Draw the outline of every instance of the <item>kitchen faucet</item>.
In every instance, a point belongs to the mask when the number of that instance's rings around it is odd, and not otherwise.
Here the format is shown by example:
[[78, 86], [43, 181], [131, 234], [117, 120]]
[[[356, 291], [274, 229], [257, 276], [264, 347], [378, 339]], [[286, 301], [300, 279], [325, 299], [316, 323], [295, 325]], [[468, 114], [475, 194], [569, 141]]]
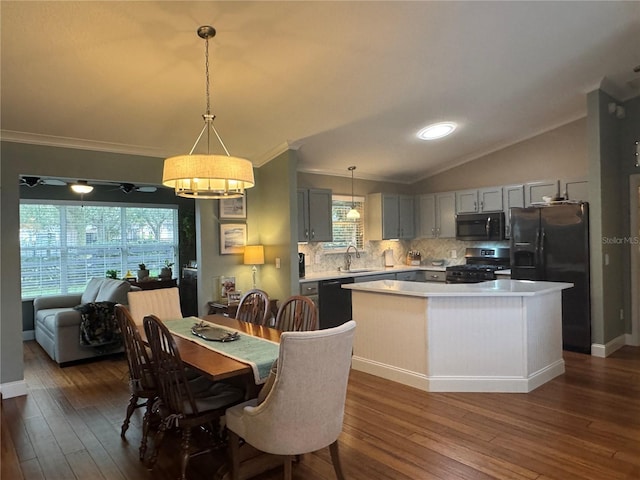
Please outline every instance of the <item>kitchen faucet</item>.
[[350, 249], [354, 249], [355, 250], [356, 258], [360, 258], [360, 254], [357, 248], [353, 245], [349, 245], [345, 253], [345, 268], [348, 272], [350, 269], [352, 258], [350, 253]]

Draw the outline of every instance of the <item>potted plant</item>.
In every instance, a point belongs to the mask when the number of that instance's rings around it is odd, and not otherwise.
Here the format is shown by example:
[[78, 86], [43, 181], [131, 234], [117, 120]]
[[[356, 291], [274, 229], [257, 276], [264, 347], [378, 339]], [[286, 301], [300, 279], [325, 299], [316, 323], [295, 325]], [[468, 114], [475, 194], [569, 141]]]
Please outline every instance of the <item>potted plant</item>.
[[165, 260], [165, 266], [161, 268], [161, 270], [159, 276], [162, 279], [167, 279], [167, 280], [172, 278], [172, 268], [171, 268], [174, 264], [175, 263], [168, 261], [170, 260]]
[[138, 281], [143, 281], [148, 279], [149, 275], [149, 271], [144, 263], [140, 263], [142, 264], [139, 264], [139, 269], [137, 273], [137, 277]]
[[106, 278], [115, 279], [117, 279], [118, 271], [113, 269], [109, 269], [111, 270], [106, 270]]

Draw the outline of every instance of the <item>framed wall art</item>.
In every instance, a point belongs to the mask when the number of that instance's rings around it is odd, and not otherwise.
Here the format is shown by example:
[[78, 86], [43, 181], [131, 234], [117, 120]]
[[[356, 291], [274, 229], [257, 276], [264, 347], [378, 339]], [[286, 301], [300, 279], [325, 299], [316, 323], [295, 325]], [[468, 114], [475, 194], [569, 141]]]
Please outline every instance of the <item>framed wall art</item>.
[[236, 198], [222, 199], [219, 200], [219, 219], [246, 219], [247, 215], [246, 210], [246, 196]]
[[246, 244], [247, 232], [246, 224], [236, 224], [229, 223], [227, 224], [220, 224], [220, 255], [229, 254], [239, 254], [243, 253]]

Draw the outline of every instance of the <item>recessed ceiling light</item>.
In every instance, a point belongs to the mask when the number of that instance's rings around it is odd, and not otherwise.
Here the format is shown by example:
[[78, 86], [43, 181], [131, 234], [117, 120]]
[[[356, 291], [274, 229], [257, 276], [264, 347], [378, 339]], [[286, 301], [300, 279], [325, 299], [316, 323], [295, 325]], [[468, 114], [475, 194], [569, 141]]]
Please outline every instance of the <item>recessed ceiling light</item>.
[[440, 123], [432, 124], [420, 130], [417, 135], [419, 139], [426, 140], [432, 140], [444, 137], [451, 134], [456, 129], [457, 125], [452, 122], [442, 122]]

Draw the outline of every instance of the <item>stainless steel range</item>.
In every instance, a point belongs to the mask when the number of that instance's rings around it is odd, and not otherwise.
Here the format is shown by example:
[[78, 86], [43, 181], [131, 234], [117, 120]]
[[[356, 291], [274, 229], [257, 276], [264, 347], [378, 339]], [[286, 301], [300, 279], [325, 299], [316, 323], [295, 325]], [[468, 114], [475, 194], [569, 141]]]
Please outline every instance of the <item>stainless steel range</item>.
[[446, 268], [446, 283], [477, 283], [485, 281], [496, 280], [496, 270], [508, 269], [510, 265], [510, 252], [509, 248], [467, 248], [465, 254], [466, 264], [462, 265], [450, 266]]

